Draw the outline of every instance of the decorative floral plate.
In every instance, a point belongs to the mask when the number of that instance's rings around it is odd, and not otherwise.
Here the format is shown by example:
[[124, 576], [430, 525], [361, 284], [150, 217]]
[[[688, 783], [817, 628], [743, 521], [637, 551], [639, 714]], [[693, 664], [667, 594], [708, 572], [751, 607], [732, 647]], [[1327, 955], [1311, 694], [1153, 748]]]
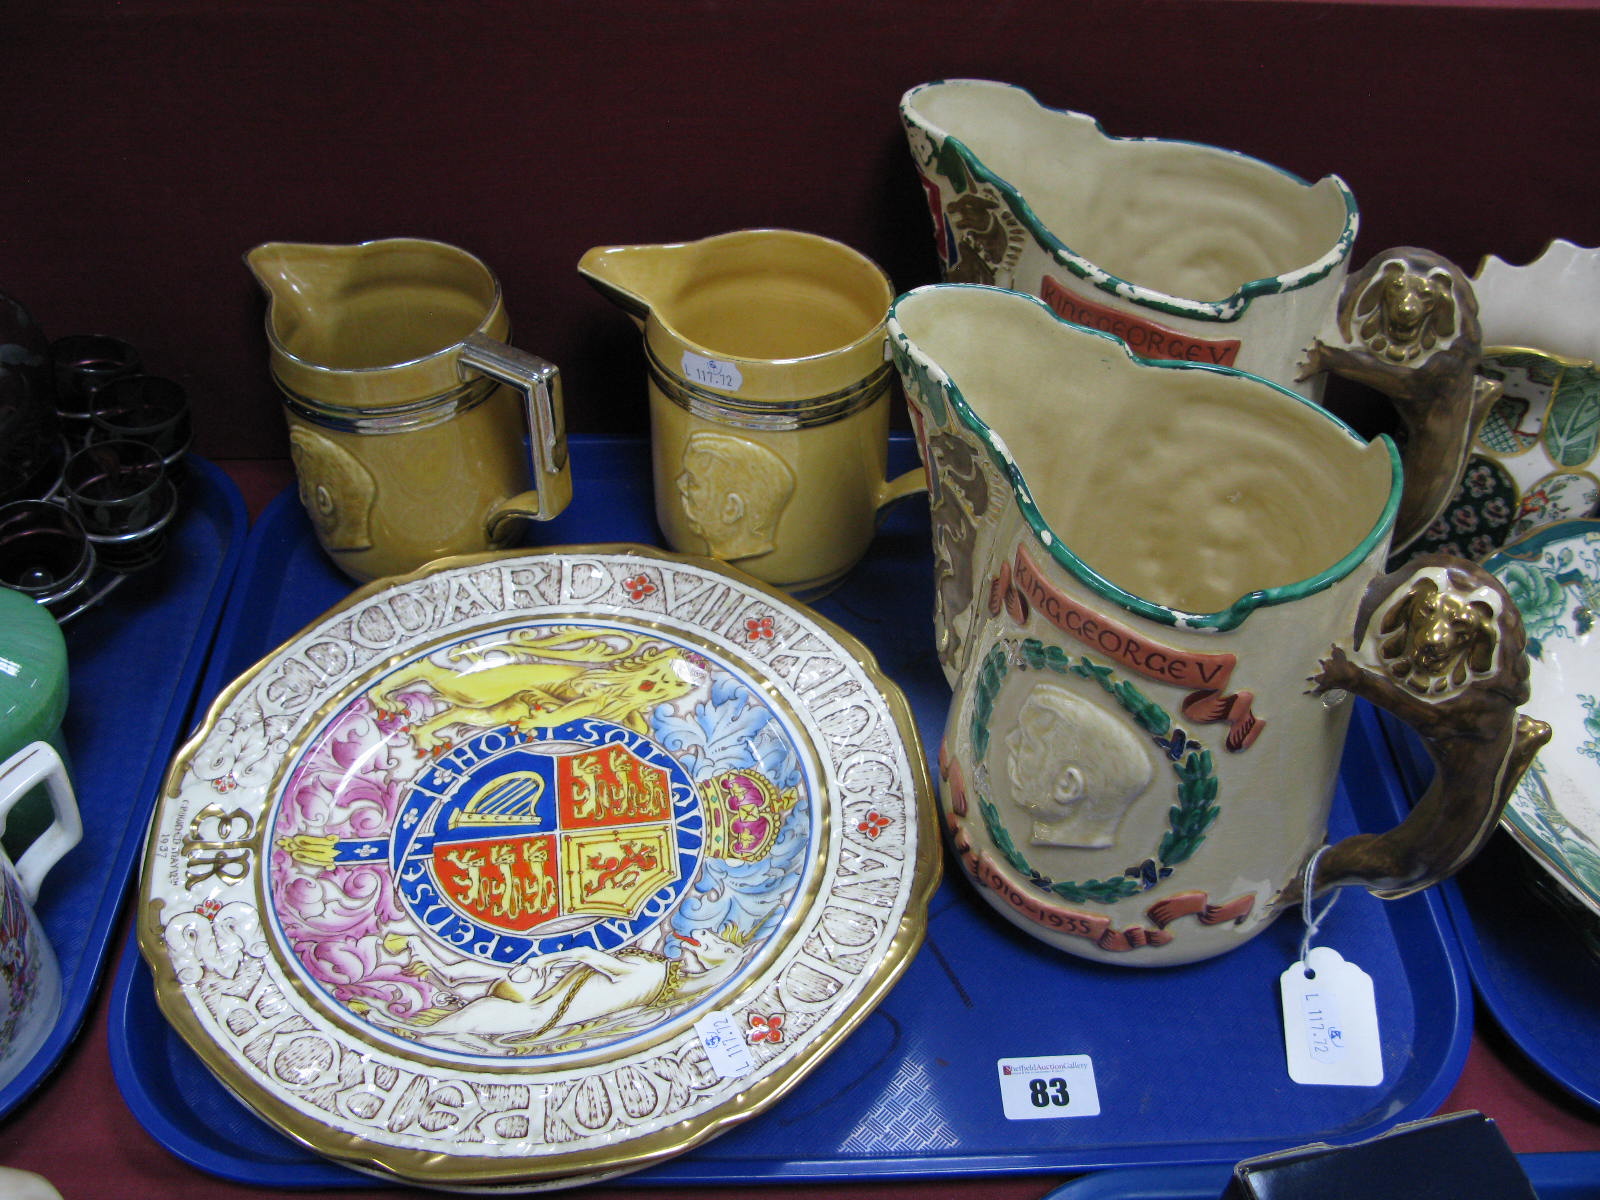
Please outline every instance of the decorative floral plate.
[[1526, 711], [1551, 724], [1553, 735], [1523, 777], [1507, 807], [1502, 823], [1565, 890], [1596, 917], [1600, 919], [1600, 638], [1594, 627], [1600, 619], [1600, 520], [1584, 519], [1545, 525], [1488, 557], [1484, 565], [1503, 582], [1520, 609], [1527, 630], [1532, 692]]
[[1600, 299], [1600, 250], [1554, 239], [1532, 263], [1514, 266], [1493, 255], [1485, 257], [1473, 281], [1483, 337], [1483, 375], [1501, 384], [1502, 394], [1480, 424], [1463, 482], [1447, 508], [1413, 548], [1413, 552], [1441, 551], [1478, 559], [1538, 528], [1561, 520], [1594, 517], [1600, 509], [1600, 329], [1591, 315]]
[[230, 685], [169, 771], [146, 850], [139, 935], [164, 1012], [215, 1073], [265, 1118], [314, 1149], [358, 1168], [435, 1186], [532, 1189], [628, 1171], [685, 1150], [768, 1106], [839, 1042], [886, 992], [920, 943], [939, 867], [928, 771], [906, 701], [858, 642], [783, 596], [711, 562], [612, 545], [454, 559], [362, 589]]

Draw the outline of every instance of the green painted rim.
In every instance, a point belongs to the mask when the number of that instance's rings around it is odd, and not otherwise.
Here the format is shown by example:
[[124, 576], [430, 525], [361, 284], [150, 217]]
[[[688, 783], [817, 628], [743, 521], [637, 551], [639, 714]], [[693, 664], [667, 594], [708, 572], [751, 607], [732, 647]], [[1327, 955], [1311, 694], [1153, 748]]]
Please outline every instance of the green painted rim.
[[1158, 604], [1127, 591], [1098, 573], [1060, 541], [1041, 514], [1025, 480], [1003, 443], [975, 412], [956, 384], [905, 333], [898, 320], [900, 305], [922, 294], [959, 289], [994, 293], [1037, 306], [1059, 324], [1113, 344], [1138, 367], [1165, 370], [1193, 370], [1244, 379], [1270, 389], [1313, 412], [1347, 434], [1356, 445], [1369, 445], [1344, 421], [1295, 392], [1263, 378], [1233, 368], [1174, 360], [1146, 359], [1132, 352], [1119, 337], [1063, 319], [1038, 298], [1009, 290], [974, 284], [931, 284], [901, 295], [890, 308], [887, 325], [895, 357], [914, 361], [930, 386], [942, 387], [944, 398], [963, 424], [982, 441], [997, 468], [1011, 484], [1016, 501], [1040, 549], [1097, 594], [1142, 617], [1166, 625], [1227, 631], [1236, 628], [1257, 608], [1297, 600], [1324, 590], [1353, 572], [1391, 532], [1400, 501], [1403, 477], [1399, 453], [1386, 433], [1375, 439], [1385, 446], [1390, 462], [1391, 487], [1385, 505], [1373, 527], [1348, 553], [1326, 569], [1293, 583], [1246, 593], [1228, 607], [1211, 613], [1195, 613]]
[[[1114, 276], [1074, 251], [1044, 225], [1023, 197], [1020, 190], [989, 168], [960, 138], [940, 131], [936, 136], [956, 148], [970, 174], [997, 189], [1013, 213], [1050, 257], [1066, 270], [1100, 290], [1157, 312], [1205, 321], [1230, 322], [1239, 319], [1256, 297], [1295, 291], [1322, 280], [1348, 260], [1358, 232], [1359, 214], [1354, 194], [1339, 176], [1330, 174], [1345, 206], [1345, 219], [1339, 237], [1326, 253], [1304, 266], [1274, 276], [1248, 281], [1223, 300], [1201, 301], [1179, 297]], [[1315, 186], [1296, 174], [1252, 155], [1190, 140], [1143, 137], [1121, 137], [1107, 134], [1098, 119], [1067, 109], [1053, 109], [1040, 103], [1031, 92], [1016, 85], [998, 84], [1021, 92], [1043, 111], [1087, 118], [1093, 123], [1095, 131], [1108, 142], [1158, 142], [1210, 151], [1263, 167], [1307, 189]], [[987, 81], [935, 80], [910, 90], [902, 102], [903, 120], [912, 125], [909, 109], [913, 96], [934, 86]]]

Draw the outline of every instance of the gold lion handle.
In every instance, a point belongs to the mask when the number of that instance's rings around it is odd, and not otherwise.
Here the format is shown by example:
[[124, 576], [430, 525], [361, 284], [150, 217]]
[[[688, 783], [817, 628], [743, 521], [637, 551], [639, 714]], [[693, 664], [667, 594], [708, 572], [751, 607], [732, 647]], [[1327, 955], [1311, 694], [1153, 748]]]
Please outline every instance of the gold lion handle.
[[1380, 390], [1391, 402], [1406, 432], [1402, 452], [1405, 480], [1391, 546], [1393, 562], [1441, 515], [1458, 489], [1478, 428], [1500, 394], [1500, 385], [1481, 375], [1482, 336], [1475, 293], [1463, 272], [1441, 256], [1413, 246], [1383, 250], [1344, 283], [1334, 324], [1307, 349], [1299, 380], [1327, 371]]
[[[1425, 555], [1372, 582], [1359, 608], [1352, 652], [1336, 644], [1310, 680], [1315, 695], [1338, 690], [1360, 696], [1400, 718], [1419, 734], [1435, 766], [1435, 779], [1407, 817], [1396, 828], [1380, 834], [1356, 834], [1325, 848], [1316, 861], [1312, 894], [1357, 883], [1384, 898], [1402, 897], [1444, 879], [1469, 862], [1491, 834], [1519, 778], [1551, 734], [1550, 726], [1518, 711], [1529, 695], [1529, 673], [1521, 614], [1498, 580], [1476, 564], [1444, 555]], [[1288, 904], [1302, 899], [1302, 883], [1298, 876], [1279, 899]]]

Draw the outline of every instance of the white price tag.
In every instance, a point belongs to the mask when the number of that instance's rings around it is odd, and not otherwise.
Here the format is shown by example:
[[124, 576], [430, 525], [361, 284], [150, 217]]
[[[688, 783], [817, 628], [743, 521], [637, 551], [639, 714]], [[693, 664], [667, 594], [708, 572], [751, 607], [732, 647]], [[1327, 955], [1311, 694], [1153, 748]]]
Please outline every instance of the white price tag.
[[683, 373], [686, 378], [701, 385], [727, 391], [738, 391], [743, 385], [742, 375], [736, 363], [712, 359], [684, 350], [681, 364]]
[[725, 1079], [736, 1079], [748, 1074], [755, 1066], [753, 1056], [728, 1012], [719, 1011], [708, 1014], [695, 1022], [695, 1028], [713, 1068]]
[[1297, 961], [1280, 976], [1288, 1071], [1295, 1083], [1343, 1086], [1378, 1086], [1384, 1078], [1373, 983], [1368, 975], [1329, 947], [1312, 947], [1304, 961]]
[[1100, 1108], [1092, 1061], [1087, 1055], [1067, 1055], [1054, 1057], [1009, 1058], [997, 1061], [1004, 1117], [1013, 1120], [1098, 1116]]

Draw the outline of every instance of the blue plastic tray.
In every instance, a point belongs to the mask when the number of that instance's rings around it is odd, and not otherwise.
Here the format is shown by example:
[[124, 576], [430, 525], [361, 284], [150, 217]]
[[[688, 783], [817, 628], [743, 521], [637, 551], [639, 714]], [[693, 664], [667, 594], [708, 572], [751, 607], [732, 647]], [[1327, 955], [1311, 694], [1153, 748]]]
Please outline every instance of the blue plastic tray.
[[[1102, 966], [1061, 955], [1013, 930], [951, 871], [935, 898], [927, 943], [892, 994], [833, 1055], [776, 1107], [694, 1152], [630, 1177], [637, 1184], [706, 1184], [1075, 1171], [1153, 1163], [1228, 1163], [1267, 1150], [1317, 1140], [1355, 1140], [1436, 1111], [1461, 1073], [1470, 1037], [1470, 988], [1440, 901], [1426, 894], [1386, 905], [1365, 895], [1350, 895], [1333, 910], [1321, 938], [1374, 975], [1383, 1031], [1386, 1081], [1374, 1089], [1296, 1086], [1287, 1078], [1277, 1002], [1277, 976], [1297, 955], [1302, 926], [1289, 918], [1221, 960], [1155, 972]], [[110, 1018], [111, 1059], [128, 1104], [156, 1139], [188, 1163], [229, 1180], [282, 1187], [371, 1187], [372, 1180], [317, 1157], [268, 1128], [218, 1083], [160, 1018], [146, 967], [130, 947], [117, 979]], [[925, 505], [910, 500], [889, 514], [867, 560], [818, 609], [862, 638], [912, 701], [930, 757], [936, 749], [950, 695], [933, 654], [931, 548]], [[349, 586], [322, 557], [293, 495], [277, 499], [254, 529], [202, 693], [208, 696], [348, 592]], [[654, 541], [647, 448], [641, 442], [579, 438], [572, 446], [577, 489], [571, 512], [538, 532], [541, 544]], [[1099, 1117], [1009, 1122], [1002, 1114], [996, 1070], [1000, 1057], [1086, 1053], [1093, 1059], [1102, 1109]], [[1389, 826], [1405, 800], [1370, 709], [1357, 710], [1344, 766], [1335, 833]], [[907, 440], [895, 440], [892, 465], [904, 467], [915, 457]]]
[[[1455, 924], [1473, 982], [1496, 1023], [1533, 1063], [1570, 1093], [1592, 1106], [1600, 1107], [1600, 960], [1582, 946], [1574, 930], [1552, 905], [1534, 893], [1528, 879], [1532, 868], [1508, 834], [1500, 833], [1474, 862], [1441, 889], [1445, 904]], [[1412, 796], [1419, 794], [1433, 776], [1433, 766], [1415, 735], [1385, 714], [1381, 728], [1391, 742], [1404, 785]], [[1600, 1171], [1591, 1175], [1595, 1194], [1600, 1194]]]
[[69, 707], [63, 727], [85, 830], [83, 840], [48, 874], [36, 907], [59, 961], [63, 977], [63, 1008], [47, 1040], [21, 1073], [0, 1090], [0, 1115], [6, 1114], [45, 1078], [80, 1031], [117, 930], [118, 918], [168, 758], [188, 724], [205, 657], [243, 548], [247, 523], [244, 503], [231, 481], [210, 463], [190, 457], [182, 512], [169, 531], [169, 550], [158, 565], [125, 580], [98, 604], [65, 626], [69, 663]]
[[[1138, 1168], [1094, 1173], [1068, 1182], [1051, 1191], [1043, 1200], [1218, 1200], [1232, 1175], [1231, 1166], [1210, 1166]], [[1596, 1179], [1600, 1179], [1600, 1152], [1518, 1155], [1518, 1159], [1540, 1200], [1592, 1200], [1597, 1193]]]

